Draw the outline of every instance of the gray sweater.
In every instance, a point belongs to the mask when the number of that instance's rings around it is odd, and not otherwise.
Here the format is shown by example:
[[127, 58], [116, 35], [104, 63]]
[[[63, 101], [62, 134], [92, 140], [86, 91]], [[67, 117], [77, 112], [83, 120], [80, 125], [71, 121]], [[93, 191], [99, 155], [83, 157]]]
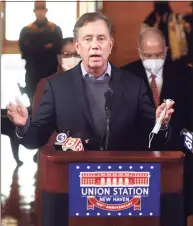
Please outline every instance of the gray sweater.
[[105, 77], [104, 80], [96, 80], [91, 78], [85, 77], [84, 79], [86, 96], [87, 98], [91, 114], [96, 131], [99, 136], [103, 136], [103, 133], [104, 135], [106, 125], [105, 120], [105, 99], [104, 94], [108, 87], [108, 82], [109, 84], [110, 77], [108, 76], [109, 77]]

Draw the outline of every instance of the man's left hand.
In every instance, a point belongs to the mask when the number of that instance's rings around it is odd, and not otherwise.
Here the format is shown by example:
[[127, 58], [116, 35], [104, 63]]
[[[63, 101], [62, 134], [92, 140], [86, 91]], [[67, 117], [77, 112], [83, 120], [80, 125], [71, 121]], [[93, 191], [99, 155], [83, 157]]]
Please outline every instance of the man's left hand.
[[[175, 102], [172, 100], [169, 105], [166, 111], [166, 113], [162, 121], [162, 126], [166, 126], [169, 122], [174, 111], [173, 106]], [[158, 119], [163, 110], [165, 109], [166, 105], [167, 104], [163, 103], [157, 108], [156, 113], [156, 123]]]

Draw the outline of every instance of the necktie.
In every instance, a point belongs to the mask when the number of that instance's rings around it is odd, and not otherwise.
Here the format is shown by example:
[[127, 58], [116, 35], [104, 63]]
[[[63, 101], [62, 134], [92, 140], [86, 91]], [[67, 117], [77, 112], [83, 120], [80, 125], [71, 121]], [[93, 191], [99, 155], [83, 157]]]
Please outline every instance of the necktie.
[[151, 79], [151, 84], [150, 84], [152, 92], [153, 98], [156, 108], [160, 105], [160, 98], [156, 82], [155, 78], [157, 77], [155, 75], [151, 75], [152, 81]]

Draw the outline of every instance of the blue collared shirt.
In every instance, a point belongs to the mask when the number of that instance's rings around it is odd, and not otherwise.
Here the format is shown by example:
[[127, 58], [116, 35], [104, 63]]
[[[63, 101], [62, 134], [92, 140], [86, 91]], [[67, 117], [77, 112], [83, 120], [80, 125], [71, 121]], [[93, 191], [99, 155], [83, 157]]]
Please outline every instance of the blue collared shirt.
[[97, 78], [96, 78], [92, 75], [88, 73], [84, 67], [82, 61], [80, 65], [81, 67], [82, 75], [83, 77], [88, 76], [91, 78], [95, 79], [96, 80], [104, 80], [106, 76], [111, 76], [111, 69], [112, 71], [111, 65], [108, 61], [107, 66], [105, 73], [104, 71], [103, 75]]

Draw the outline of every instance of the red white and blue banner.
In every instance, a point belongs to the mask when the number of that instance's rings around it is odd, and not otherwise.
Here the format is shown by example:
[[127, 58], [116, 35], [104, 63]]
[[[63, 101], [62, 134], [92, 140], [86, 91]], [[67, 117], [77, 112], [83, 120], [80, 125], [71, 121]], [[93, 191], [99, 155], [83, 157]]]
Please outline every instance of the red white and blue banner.
[[89, 163], [91, 164], [86, 163], [74, 164], [75, 163], [69, 165], [69, 216], [77, 217], [84, 216], [109, 216], [126, 216], [130, 217], [135, 216], [139, 217], [144, 216], [160, 216], [160, 164], [138, 163], [110, 163], [112, 164], [104, 163]]

